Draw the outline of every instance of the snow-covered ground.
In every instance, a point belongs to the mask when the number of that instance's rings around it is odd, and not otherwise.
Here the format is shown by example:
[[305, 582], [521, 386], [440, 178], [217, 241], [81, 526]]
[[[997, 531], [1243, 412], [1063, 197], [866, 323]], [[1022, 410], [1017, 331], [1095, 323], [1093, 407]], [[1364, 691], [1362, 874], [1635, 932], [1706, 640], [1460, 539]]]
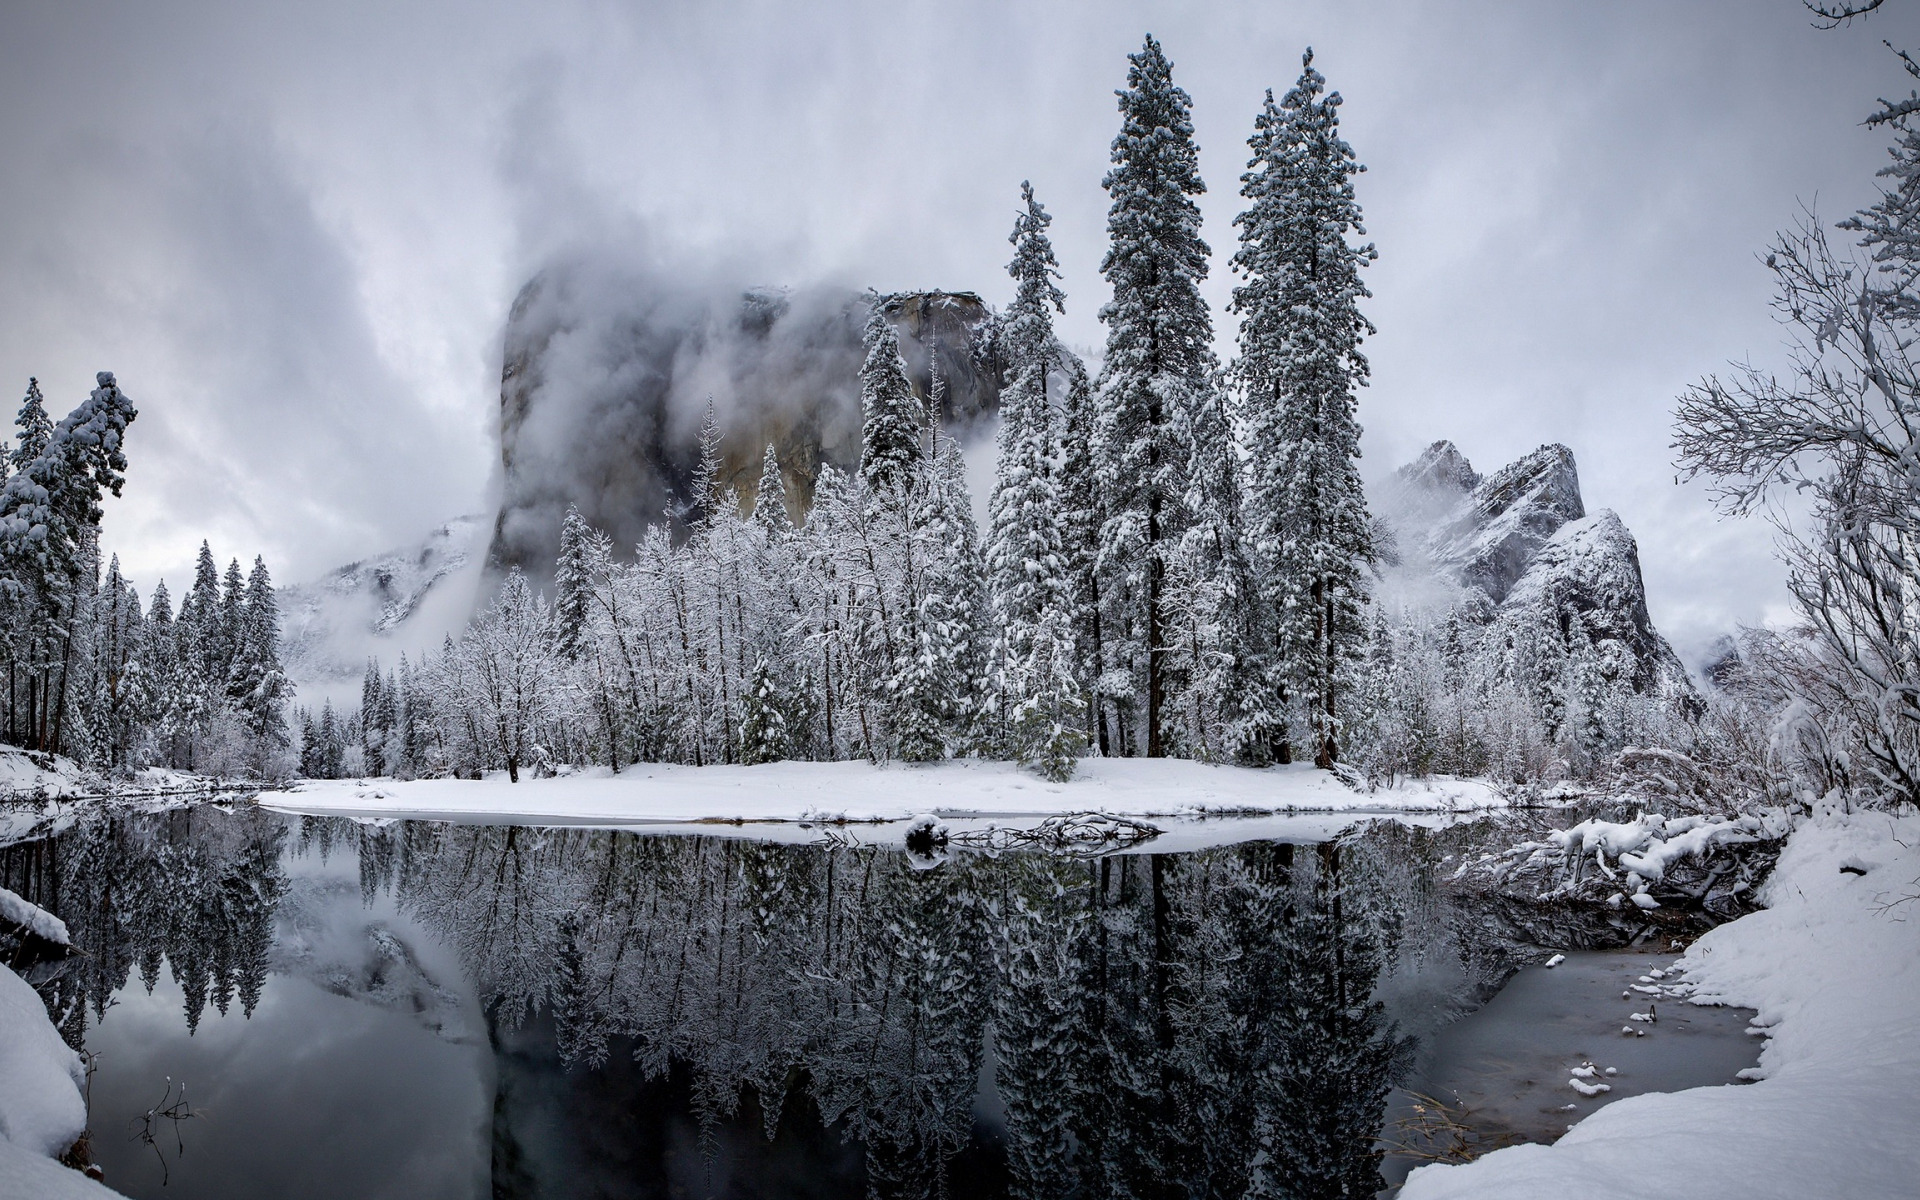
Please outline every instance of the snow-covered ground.
[[734, 821], [892, 821], [927, 812], [946, 817], [1016, 817], [1087, 811], [1139, 817], [1303, 813], [1445, 813], [1500, 806], [1506, 802], [1482, 781], [1434, 779], [1368, 793], [1355, 791], [1327, 772], [1304, 765], [1257, 770], [1168, 759], [1083, 759], [1071, 783], [1053, 784], [1011, 763], [962, 759], [929, 766], [785, 762], [750, 767], [637, 765], [614, 776], [603, 768], [574, 775], [510, 784], [502, 774], [482, 780], [347, 780], [302, 782], [289, 791], [264, 794], [261, 803], [280, 810], [315, 815], [552, 820], [610, 825]]
[[105, 1198], [115, 1194], [55, 1161], [86, 1129], [87, 1116], [82, 1094], [84, 1070], [78, 1055], [66, 1046], [49, 1019], [39, 995], [12, 971], [0, 965], [0, 1200], [60, 1200], [65, 1197]]
[[[1767, 909], [1720, 927], [1699, 939], [1681, 961], [1691, 1000], [1754, 1008], [1768, 1039], [1751, 1083], [1639, 1096], [1610, 1105], [1582, 1121], [1553, 1146], [1525, 1145], [1497, 1151], [1468, 1165], [1423, 1167], [1412, 1174], [1399, 1200], [1562, 1200], [1675, 1197], [1684, 1200], [1920, 1196], [1920, 903], [1920, 862], [1920, 816], [1824, 815], [1795, 831], [1766, 887]], [[1658, 1039], [1658, 1022], [1644, 1026]]]

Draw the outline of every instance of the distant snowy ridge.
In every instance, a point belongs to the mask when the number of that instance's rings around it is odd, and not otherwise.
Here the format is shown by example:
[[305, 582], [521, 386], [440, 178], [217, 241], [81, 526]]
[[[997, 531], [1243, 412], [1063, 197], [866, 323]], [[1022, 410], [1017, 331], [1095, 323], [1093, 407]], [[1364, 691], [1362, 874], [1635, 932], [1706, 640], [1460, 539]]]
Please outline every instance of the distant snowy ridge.
[[387, 659], [437, 643], [442, 633], [463, 626], [473, 596], [458, 584], [476, 574], [490, 521], [484, 516], [466, 515], [440, 525], [417, 544], [394, 549], [335, 569], [315, 581], [280, 590], [282, 661], [295, 684], [322, 685], [358, 681], [370, 654]]

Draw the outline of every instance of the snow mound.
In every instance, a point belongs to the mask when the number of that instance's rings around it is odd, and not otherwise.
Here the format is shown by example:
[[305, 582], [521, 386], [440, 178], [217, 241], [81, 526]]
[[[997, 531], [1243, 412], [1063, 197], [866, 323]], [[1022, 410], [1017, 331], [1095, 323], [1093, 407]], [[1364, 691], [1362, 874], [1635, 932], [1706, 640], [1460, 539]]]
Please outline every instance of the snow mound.
[[71, 759], [41, 752], [32, 752], [9, 746], [0, 746], [0, 800], [28, 797], [43, 798], [60, 798], [97, 793], [102, 784]]
[[0, 968], [0, 1139], [31, 1153], [53, 1158], [67, 1150], [86, 1128], [87, 1118], [82, 1095], [86, 1072], [79, 1056], [64, 1043], [48, 1017], [40, 996], [13, 971]]

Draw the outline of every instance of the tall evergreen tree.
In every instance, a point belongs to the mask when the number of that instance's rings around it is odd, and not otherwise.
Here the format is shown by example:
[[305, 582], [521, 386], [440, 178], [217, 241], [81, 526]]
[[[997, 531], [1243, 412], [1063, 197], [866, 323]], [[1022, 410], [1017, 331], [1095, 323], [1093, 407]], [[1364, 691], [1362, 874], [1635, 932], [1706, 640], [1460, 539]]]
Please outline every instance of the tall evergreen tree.
[[1103, 757], [1109, 750], [1109, 728], [1101, 692], [1102, 675], [1106, 668], [1099, 572], [1100, 540], [1104, 514], [1094, 441], [1096, 402], [1093, 386], [1079, 357], [1067, 354], [1062, 365], [1066, 373], [1057, 477], [1061, 545], [1071, 592], [1073, 676], [1087, 699], [1087, 730]]
[[16, 472], [28, 467], [45, 451], [53, 430], [53, 424], [45, 409], [43, 396], [36, 378], [30, 378], [27, 392], [16, 417], [17, 442], [11, 453], [11, 468]]
[[284, 706], [294, 690], [283, 669], [278, 654], [279, 630], [277, 602], [268, 570], [262, 557], [257, 557], [245, 585], [244, 601], [238, 619], [236, 645], [226, 693], [243, 727], [256, 744], [264, 765], [269, 751], [283, 749], [288, 743]]
[[1193, 197], [1203, 193], [1187, 93], [1172, 82], [1172, 67], [1158, 42], [1149, 36], [1141, 52], [1129, 56], [1128, 87], [1118, 93], [1123, 128], [1111, 147], [1113, 167], [1103, 182], [1112, 199], [1108, 221], [1111, 244], [1101, 268], [1114, 293], [1099, 315], [1109, 328], [1095, 431], [1105, 512], [1101, 541], [1103, 587], [1112, 587], [1113, 634], [1140, 680], [1145, 750], [1150, 757], [1165, 754], [1162, 734], [1168, 618], [1165, 575], [1171, 547], [1181, 532], [1187, 461], [1181, 430], [1186, 410], [1213, 384], [1212, 321], [1198, 284], [1207, 276], [1209, 248], [1199, 235], [1200, 213]]
[[1253, 155], [1240, 189], [1250, 206], [1236, 219], [1241, 243], [1232, 263], [1244, 282], [1234, 290], [1232, 310], [1240, 315], [1239, 356], [1232, 367], [1249, 451], [1248, 524], [1282, 654], [1309, 716], [1316, 764], [1328, 767], [1338, 756], [1338, 702], [1343, 669], [1365, 646], [1363, 572], [1375, 560], [1371, 525], [1356, 463], [1360, 453], [1355, 391], [1367, 381], [1368, 365], [1359, 344], [1373, 329], [1356, 305], [1368, 295], [1359, 270], [1376, 256], [1371, 245], [1354, 245], [1348, 236], [1365, 234], [1352, 179], [1362, 169], [1338, 129], [1339, 94], [1329, 94], [1308, 50], [1299, 81], [1278, 105], [1269, 93], [1249, 142]]
[[237, 559], [231, 559], [223, 578], [218, 624], [219, 660], [215, 665], [220, 668], [222, 678], [230, 675], [245, 635], [246, 583]]
[[775, 447], [770, 441], [765, 448], [761, 473], [756, 491], [752, 513], [753, 522], [771, 539], [776, 539], [792, 531], [793, 525], [786, 506], [785, 484]]
[[555, 602], [553, 611], [555, 648], [563, 657], [571, 661], [579, 657], [589, 633], [592, 604], [592, 580], [590, 550], [595, 534], [574, 505], [569, 505], [562, 527], [559, 552], [555, 570]]
[[196, 664], [204, 681], [224, 680], [224, 671], [220, 669], [224, 645], [221, 627], [220, 574], [208, 543], [204, 539], [196, 560], [194, 582], [182, 602], [178, 620], [192, 627], [200, 661]]
[[1275, 673], [1260, 613], [1260, 582], [1245, 547], [1237, 455], [1221, 391], [1212, 387], [1194, 397], [1185, 426], [1189, 466], [1184, 501], [1186, 525], [1168, 579], [1178, 633], [1169, 649], [1174, 696], [1165, 715], [1167, 736], [1187, 756], [1210, 759], [1227, 758], [1260, 766], [1271, 761], [1284, 730], [1284, 712], [1271, 682]]
[[364, 773], [376, 777], [387, 774], [384, 738], [378, 716], [380, 708], [384, 682], [377, 659], [370, 657], [364, 670], [361, 703], [361, 739]]
[[138, 413], [109, 372], [99, 372], [91, 395], [47, 433], [37, 388], [32, 386], [21, 413], [23, 446], [40, 448], [30, 460], [22, 461], [0, 490], [0, 598], [12, 623], [11, 656], [15, 666], [25, 665], [29, 746], [61, 751], [71, 672], [78, 647], [71, 641], [98, 579], [98, 533], [104, 492], [120, 495], [127, 463], [123, 445], [124, 432]]
[[[987, 551], [988, 579], [1000, 643], [996, 654], [1002, 710], [1007, 714], [1012, 752], [1024, 762], [1045, 758], [1047, 773], [1061, 778], [1071, 771], [1075, 742], [1083, 739], [1083, 704], [1072, 670], [1072, 605], [1075, 594], [1061, 535], [1062, 504], [1055, 482], [1055, 433], [1048, 383], [1057, 355], [1050, 311], [1063, 311], [1064, 296], [1056, 284], [1057, 264], [1046, 230], [1051, 218], [1035, 198], [1030, 183], [1022, 183], [1024, 209], [1009, 240], [1016, 250], [1008, 269], [1016, 282], [1015, 296], [1000, 326], [1009, 383], [1002, 393], [997, 478], [990, 504], [992, 524]], [[1047, 644], [1038, 660], [1035, 645], [1043, 636]]]
[[316, 777], [332, 779], [342, 778], [344, 770], [345, 731], [337, 720], [330, 698], [324, 701], [321, 715], [315, 731], [318, 748], [317, 757], [318, 772]]
[[985, 665], [986, 603], [978, 537], [965, 484], [965, 468], [957, 445], [949, 438], [940, 438], [933, 459], [910, 481], [909, 505], [902, 534], [906, 567], [899, 594], [901, 608], [892, 672], [885, 686], [896, 754], [907, 762], [935, 761], [946, 756], [951, 739], [966, 733], [977, 716]]
[[301, 709], [300, 714], [300, 733], [301, 737], [298, 772], [301, 777], [312, 779], [325, 778], [324, 749], [318, 734], [318, 729], [311, 710]]

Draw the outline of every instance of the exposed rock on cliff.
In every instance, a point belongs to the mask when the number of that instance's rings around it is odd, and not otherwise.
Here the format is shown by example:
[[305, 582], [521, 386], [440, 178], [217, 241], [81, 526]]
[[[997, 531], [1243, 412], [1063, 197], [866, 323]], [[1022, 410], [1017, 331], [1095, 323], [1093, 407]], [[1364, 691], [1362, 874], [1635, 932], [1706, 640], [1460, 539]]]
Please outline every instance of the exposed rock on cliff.
[[[647, 273], [596, 262], [577, 262], [545, 269], [521, 290], [505, 331], [501, 400], [502, 501], [488, 557], [493, 568], [519, 566], [538, 579], [550, 572], [566, 507], [573, 504], [623, 552], [637, 542], [648, 526], [690, 516], [691, 481], [698, 459], [698, 430], [710, 402], [720, 420], [723, 479], [750, 502], [766, 444], [775, 444], [793, 502], [804, 508], [822, 466], [852, 467], [858, 460], [861, 421], [857, 380], [869, 297], [846, 289], [709, 291]], [[884, 296], [883, 309], [896, 328], [916, 393], [927, 397], [936, 371], [942, 381], [943, 419], [958, 434], [997, 406], [1000, 374], [992, 313], [973, 293], [930, 291]]]
[[1544, 446], [1480, 482], [1468, 496], [1465, 504], [1429, 536], [1436, 561], [1454, 569], [1463, 584], [1480, 588], [1494, 604], [1501, 603], [1537, 553], [1563, 524], [1586, 516], [1573, 454], [1562, 445]]

